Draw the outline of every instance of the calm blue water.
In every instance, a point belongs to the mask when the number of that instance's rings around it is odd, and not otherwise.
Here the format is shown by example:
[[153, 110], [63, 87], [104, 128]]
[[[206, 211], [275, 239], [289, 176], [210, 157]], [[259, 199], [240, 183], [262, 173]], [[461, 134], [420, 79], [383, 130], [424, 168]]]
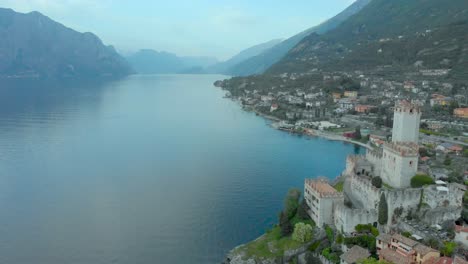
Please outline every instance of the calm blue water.
[[211, 84], [222, 76], [180, 76], [132, 76], [125, 80], [104, 85], [85, 85], [73, 87], [28, 84], [0, 86], [0, 263], [30, 264], [99, 263], [189, 263], [202, 264], [219, 263], [227, 251], [236, 245], [254, 239], [274, 223], [285, 193], [291, 187], [302, 187], [304, 178], [322, 175], [333, 177], [342, 172], [346, 155], [359, 151], [353, 145], [295, 136], [271, 129], [263, 119], [250, 113], [243, 112], [237, 104], [222, 98], [224, 93]]

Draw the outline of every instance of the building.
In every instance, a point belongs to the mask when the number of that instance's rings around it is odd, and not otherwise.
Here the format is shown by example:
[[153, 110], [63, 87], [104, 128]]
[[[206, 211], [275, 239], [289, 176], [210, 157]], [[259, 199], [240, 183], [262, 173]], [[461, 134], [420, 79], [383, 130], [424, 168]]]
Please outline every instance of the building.
[[343, 194], [339, 192], [330, 185], [326, 180], [320, 179], [313, 180], [309, 179], [305, 179], [305, 184], [304, 197], [308, 206], [311, 209], [307, 212], [317, 225], [317, 226], [321, 227], [325, 224], [331, 224], [333, 217], [333, 210], [335, 203], [339, 202], [343, 203], [344, 199]]
[[345, 97], [352, 98], [357, 98], [358, 94], [358, 92], [356, 91], [345, 91], [344, 94]]
[[342, 98], [344, 99], [340, 99], [338, 102], [340, 108], [343, 109], [350, 110], [355, 108], [356, 103], [354, 99], [346, 98]]
[[368, 250], [361, 247], [357, 245], [355, 245], [345, 253], [340, 256], [340, 263], [343, 264], [353, 264], [366, 259], [370, 257], [370, 254]]
[[468, 247], [468, 227], [467, 227], [456, 225], [455, 228], [455, 241], [462, 244], [466, 247]]
[[397, 103], [394, 111], [394, 117], [392, 137], [392, 142], [411, 142], [418, 143], [419, 135], [420, 119], [422, 114], [419, 106], [415, 104], [410, 103], [407, 101], [402, 101]]
[[454, 109], [454, 114], [456, 117], [463, 118], [468, 118], [468, 108], [456, 108], [458, 109]]
[[374, 108], [376, 107], [369, 105], [358, 105], [355, 107], [355, 111], [359, 113], [368, 113]]
[[417, 174], [419, 157], [418, 145], [414, 143], [393, 142], [391, 143], [387, 143], [383, 145], [383, 155], [381, 163], [381, 167], [382, 169], [380, 174], [384, 182], [396, 188], [405, 188], [410, 187], [411, 178]]
[[440, 258], [440, 252], [411, 239], [398, 234], [391, 235], [387, 234], [380, 234], [376, 240], [376, 246], [380, 261], [381, 260], [389, 261], [393, 263], [412, 264], [426, 264], [433, 263], [432, 260]]
[[274, 112], [274, 111], [278, 110], [279, 106], [278, 104], [272, 104], [270, 108], [270, 112]]

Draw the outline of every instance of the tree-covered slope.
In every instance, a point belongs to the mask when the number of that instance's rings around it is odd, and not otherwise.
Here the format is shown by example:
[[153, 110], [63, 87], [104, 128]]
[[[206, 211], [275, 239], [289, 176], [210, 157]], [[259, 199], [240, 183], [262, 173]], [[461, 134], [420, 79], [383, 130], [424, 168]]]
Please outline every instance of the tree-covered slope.
[[351, 16], [355, 14], [371, 2], [371, 0], [358, 0], [343, 11], [334, 17], [319, 25], [304, 31], [288, 39], [287, 39], [262, 53], [239, 63], [230, 68], [228, 73], [235, 76], [244, 76], [254, 74], [261, 74], [271, 66], [280, 60], [294, 47], [303, 39], [314, 32], [320, 34], [327, 32], [335, 28], [345, 21]]
[[460, 79], [467, 70], [468, 1], [464, 0], [452, 0], [448, 1], [440, 0], [373, 0], [370, 4], [335, 29], [321, 35], [313, 34], [308, 36], [297, 45], [277, 64], [270, 69], [268, 73], [295, 72], [303, 72], [315, 68], [334, 71], [347, 70], [361, 70], [384, 69], [391, 71], [437, 69], [451, 69], [451, 75]]

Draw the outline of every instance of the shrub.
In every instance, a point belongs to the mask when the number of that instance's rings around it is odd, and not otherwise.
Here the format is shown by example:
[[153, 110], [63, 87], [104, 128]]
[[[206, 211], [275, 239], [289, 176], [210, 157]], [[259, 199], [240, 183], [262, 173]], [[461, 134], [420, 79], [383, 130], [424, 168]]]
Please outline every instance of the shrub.
[[412, 234], [410, 232], [406, 231], [401, 233], [403, 236], [408, 238], [411, 237]]
[[307, 224], [301, 223], [297, 223], [295, 226], [294, 231], [292, 235], [292, 239], [299, 242], [304, 243], [310, 241], [312, 238], [312, 234], [313, 230], [312, 226]]
[[414, 188], [418, 188], [428, 185], [434, 184], [434, 181], [430, 176], [426, 175], [415, 175], [411, 180], [411, 187]]
[[377, 177], [379, 176], [372, 178], [372, 185], [375, 187], [380, 189], [382, 186], [382, 182], [383, 184], [381, 177]]

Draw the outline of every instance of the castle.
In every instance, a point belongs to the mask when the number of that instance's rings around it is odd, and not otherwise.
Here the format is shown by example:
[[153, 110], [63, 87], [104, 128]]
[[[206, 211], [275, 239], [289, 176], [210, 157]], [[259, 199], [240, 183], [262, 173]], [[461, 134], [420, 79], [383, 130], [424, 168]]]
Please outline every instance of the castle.
[[[388, 228], [397, 223], [399, 218], [416, 212], [421, 214], [423, 222], [432, 225], [459, 218], [462, 206], [462, 199], [465, 189], [463, 185], [453, 183], [442, 186], [431, 185], [420, 188], [410, 188], [411, 178], [416, 175], [418, 170], [419, 150], [418, 140], [421, 111], [419, 106], [407, 101], [400, 101], [395, 105], [392, 139], [377, 150], [368, 150], [366, 155], [352, 155], [347, 158], [346, 167], [341, 176], [344, 180], [343, 192], [339, 192], [322, 179], [305, 179], [304, 197], [309, 207], [308, 213], [318, 226], [331, 225], [345, 233], [352, 233], [357, 224], [377, 224], [379, 203], [382, 195], [386, 198], [388, 210], [388, 221], [386, 227]], [[384, 187], [378, 188], [373, 185], [371, 180], [376, 177], [381, 177]]]

